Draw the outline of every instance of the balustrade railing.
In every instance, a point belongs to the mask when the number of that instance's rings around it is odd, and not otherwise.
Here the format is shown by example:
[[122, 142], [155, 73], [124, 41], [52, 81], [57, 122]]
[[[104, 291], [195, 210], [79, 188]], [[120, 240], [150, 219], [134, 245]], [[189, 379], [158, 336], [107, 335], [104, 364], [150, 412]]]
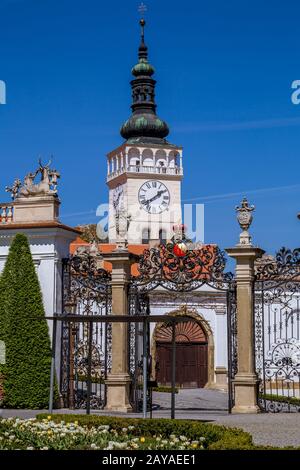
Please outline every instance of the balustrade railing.
[[128, 165], [127, 167], [123, 167], [107, 175], [107, 179], [109, 180], [117, 176], [126, 172], [137, 173], [155, 174], [164, 175], [162, 174], [171, 175], [183, 175], [183, 170], [182, 168], [177, 166], [173, 167], [158, 167], [154, 166], [134, 165]]
[[7, 224], [13, 222], [13, 203], [0, 203], [0, 223], [3, 224]]

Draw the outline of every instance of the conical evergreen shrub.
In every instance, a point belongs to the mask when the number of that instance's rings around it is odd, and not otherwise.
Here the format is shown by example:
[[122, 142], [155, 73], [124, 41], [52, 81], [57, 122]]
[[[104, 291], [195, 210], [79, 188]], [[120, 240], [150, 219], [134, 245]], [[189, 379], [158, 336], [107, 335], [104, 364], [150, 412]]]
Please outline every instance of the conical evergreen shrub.
[[6, 345], [6, 365], [0, 365], [0, 372], [2, 376], [2, 384], [4, 396], [2, 406], [12, 408], [21, 408], [36, 409], [46, 407], [48, 403], [51, 361], [51, 353], [49, 333], [43, 305], [41, 290], [26, 235], [17, 234], [12, 242], [7, 260], [0, 281], [0, 339], [4, 340]]

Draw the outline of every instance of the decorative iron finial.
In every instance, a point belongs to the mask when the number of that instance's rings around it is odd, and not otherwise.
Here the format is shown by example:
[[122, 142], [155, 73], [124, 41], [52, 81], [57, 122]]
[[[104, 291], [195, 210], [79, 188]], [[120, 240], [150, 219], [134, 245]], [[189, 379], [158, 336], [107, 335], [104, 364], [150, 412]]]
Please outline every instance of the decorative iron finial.
[[243, 231], [240, 235], [240, 240], [239, 245], [251, 245], [251, 237], [248, 231], [252, 223], [253, 219], [253, 213], [255, 209], [255, 205], [250, 205], [246, 197], [244, 197], [241, 203], [240, 207], [236, 205], [237, 219], [240, 226]]
[[147, 7], [143, 2], [139, 5], [138, 10], [141, 16], [140, 22], [141, 28], [141, 37], [143, 43], [144, 41], [144, 27], [146, 23], [145, 19], [144, 18], [144, 14], [145, 14], [147, 10]]
[[141, 28], [141, 43], [139, 47], [139, 55], [138, 53], [139, 60], [143, 59], [147, 61], [148, 57], [148, 49], [145, 43], [145, 37], [144, 30], [146, 23], [145, 19], [144, 18], [144, 14], [147, 10], [146, 6], [143, 2], [139, 5], [138, 10], [141, 16], [140, 23], [139, 21]]
[[145, 14], [147, 10], [147, 7], [143, 2], [139, 5], [138, 10], [139, 12], [141, 17], [140, 21], [141, 29], [141, 42], [144, 43], [144, 29], [146, 22], [144, 18], [144, 14]]

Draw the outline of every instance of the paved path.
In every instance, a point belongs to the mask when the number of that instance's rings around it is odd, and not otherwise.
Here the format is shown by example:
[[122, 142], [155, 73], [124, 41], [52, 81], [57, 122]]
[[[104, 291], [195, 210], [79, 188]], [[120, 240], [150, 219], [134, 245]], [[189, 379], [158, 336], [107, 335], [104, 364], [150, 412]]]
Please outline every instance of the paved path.
[[[217, 391], [202, 389], [196, 389], [192, 390], [180, 390], [176, 397], [176, 418], [181, 419], [194, 419], [208, 421], [232, 427], [244, 429], [252, 435], [254, 443], [264, 445], [269, 445], [282, 447], [289, 446], [300, 446], [300, 413], [293, 413], [287, 414], [283, 413], [273, 414], [245, 415], [228, 415], [227, 408], [227, 393], [221, 391]], [[156, 406], [153, 412], [153, 418], [166, 418], [170, 417], [170, 410], [171, 398], [170, 394], [154, 392], [153, 397], [153, 402]], [[21, 418], [27, 418], [36, 416], [36, 414], [43, 412], [47, 413], [47, 410], [0, 410], [0, 416], [4, 417], [17, 416]], [[74, 411], [62, 409], [60, 410], [55, 410], [55, 413], [74, 413]], [[96, 410], [93, 414], [102, 415], [111, 415], [111, 413]], [[132, 413], [125, 416], [132, 417], [141, 417], [141, 414]], [[85, 410], [76, 410], [75, 413], [84, 414]], [[115, 416], [124, 416], [124, 414], [114, 413]]]
[[255, 444], [275, 446], [276, 447], [284, 447], [291, 446], [300, 447], [300, 413], [263, 413], [258, 415], [229, 415], [225, 417], [220, 416], [215, 418], [216, 424], [223, 424], [231, 427], [240, 428], [248, 432], [252, 435]]

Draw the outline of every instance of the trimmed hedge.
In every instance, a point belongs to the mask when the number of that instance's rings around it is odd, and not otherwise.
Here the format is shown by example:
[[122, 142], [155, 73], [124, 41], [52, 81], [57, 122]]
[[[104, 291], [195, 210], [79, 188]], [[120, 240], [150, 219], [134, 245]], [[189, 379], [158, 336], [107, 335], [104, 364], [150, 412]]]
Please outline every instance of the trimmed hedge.
[[[162, 386], [156, 386], [158, 387], [154, 387], [151, 389], [155, 392], [166, 393], [172, 393], [172, 387]], [[180, 393], [179, 392], [179, 390], [176, 386], [175, 391], [176, 394]]]
[[4, 396], [2, 406], [10, 408], [24, 408], [37, 409], [46, 407], [49, 399], [49, 390], [51, 359], [51, 352], [49, 334], [45, 315], [40, 287], [27, 238], [24, 234], [17, 234], [12, 242], [7, 260], [1, 277], [0, 288], [0, 339], [4, 340], [6, 345], [6, 364], [0, 366], [0, 372], [3, 376], [2, 383]]
[[[251, 435], [239, 429], [232, 428], [191, 420], [152, 419], [124, 418], [105, 416], [83, 415], [69, 415], [55, 414], [50, 417], [55, 422], [63, 421], [67, 423], [71, 423], [77, 421], [79, 425], [84, 425], [88, 427], [108, 425], [121, 432], [124, 427], [135, 426], [135, 431], [138, 436], [149, 436], [160, 435], [164, 438], [168, 438], [171, 434], [182, 435], [190, 439], [196, 440], [204, 437], [205, 441], [203, 443], [204, 447], [209, 450], [226, 450], [230, 449], [237, 450], [251, 450], [256, 448], [253, 444]], [[39, 414], [36, 419], [47, 419], [48, 414]]]
[[295, 397], [291, 397], [272, 394], [264, 394], [259, 397], [262, 399], [266, 399], [264, 400], [270, 401], [284, 403], [293, 405], [300, 406], [300, 399]]

